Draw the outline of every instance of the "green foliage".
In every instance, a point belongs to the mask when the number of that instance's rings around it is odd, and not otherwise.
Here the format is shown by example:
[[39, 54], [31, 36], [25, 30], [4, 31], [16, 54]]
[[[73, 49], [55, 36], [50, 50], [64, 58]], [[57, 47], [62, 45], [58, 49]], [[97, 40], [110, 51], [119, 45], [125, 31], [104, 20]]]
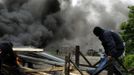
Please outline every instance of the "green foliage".
[[127, 7], [130, 9], [127, 22], [124, 22], [120, 25], [122, 26], [120, 27], [122, 31], [121, 30], [121, 35], [124, 40], [126, 47], [126, 53], [129, 54], [133, 54], [134, 52], [134, 6], [130, 6], [132, 7]]
[[128, 15], [128, 19], [127, 22], [123, 22], [121, 25], [121, 27], [120, 27], [122, 31], [120, 32], [122, 33], [120, 33], [125, 43], [126, 49], [126, 55], [124, 59], [124, 65], [128, 68], [133, 68], [134, 66], [134, 6], [132, 6], [127, 8], [131, 9], [130, 10]]
[[134, 55], [127, 55], [124, 59], [124, 63], [127, 68], [133, 68], [134, 66]]

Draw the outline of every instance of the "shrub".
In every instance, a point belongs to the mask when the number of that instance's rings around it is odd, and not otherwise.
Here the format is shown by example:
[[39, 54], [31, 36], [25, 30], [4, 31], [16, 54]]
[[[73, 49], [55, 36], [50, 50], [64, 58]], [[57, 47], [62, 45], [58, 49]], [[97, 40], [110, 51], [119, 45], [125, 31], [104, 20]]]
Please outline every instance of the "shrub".
[[134, 54], [131, 54], [127, 55], [124, 59], [124, 65], [128, 68], [133, 68], [134, 66]]

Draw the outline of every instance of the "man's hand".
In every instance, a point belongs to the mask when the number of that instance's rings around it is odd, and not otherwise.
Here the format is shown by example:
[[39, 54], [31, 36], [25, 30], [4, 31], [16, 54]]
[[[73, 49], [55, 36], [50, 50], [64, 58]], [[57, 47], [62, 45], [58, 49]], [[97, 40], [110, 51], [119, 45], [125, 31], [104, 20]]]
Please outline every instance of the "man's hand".
[[108, 60], [111, 60], [112, 58], [112, 56], [108, 56]]

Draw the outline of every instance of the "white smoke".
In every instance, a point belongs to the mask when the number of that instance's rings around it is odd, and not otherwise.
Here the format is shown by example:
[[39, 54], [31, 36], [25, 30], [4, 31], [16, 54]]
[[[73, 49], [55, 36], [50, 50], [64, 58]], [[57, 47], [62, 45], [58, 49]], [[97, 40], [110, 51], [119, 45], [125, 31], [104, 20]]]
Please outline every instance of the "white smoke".
[[[64, 4], [66, 5], [63, 5], [66, 12], [64, 13], [65, 17], [65, 24], [67, 23], [68, 26], [66, 28], [70, 29], [72, 35], [75, 36], [73, 39], [64, 39], [62, 42], [60, 39], [60, 43], [58, 42], [57, 42], [52, 45], [54, 45], [58, 43], [60, 45], [70, 46], [80, 45], [82, 48], [82, 50], [87, 50], [91, 48], [96, 49], [102, 48], [100, 41], [93, 35], [92, 31], [95, 26], [99, 26], [104, 28], [106, 29], [113, 30], [117, 32], [119, 31], [119, 27], [121, 23], [127, 20], [128, 10], [129, 12], [128, 6], [133, 5], [134, 3], [134, 1], [132, 0], [115, 0], [117, 1], [109, 0], [68, 0], [71, 2], [69, 6], [69, 2], [64, 1]], [[73, 28], [74, 26], [74, 30]]]

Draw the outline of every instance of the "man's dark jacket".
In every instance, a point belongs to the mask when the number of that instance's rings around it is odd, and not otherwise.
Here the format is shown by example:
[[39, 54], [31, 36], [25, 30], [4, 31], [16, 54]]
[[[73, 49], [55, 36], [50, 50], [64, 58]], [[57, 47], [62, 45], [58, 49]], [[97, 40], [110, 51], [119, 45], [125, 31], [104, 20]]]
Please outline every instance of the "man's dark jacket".
[[124, 51], [124, 45], [122, 40], [118, 34], [114, 32], [106, 30], [103, 30], [102, 34], [99, 36], [99, 40], [100, 39], [105, 50], [105, 52], [106, 54], [114, 57], [118, 57], [122, 55]]

